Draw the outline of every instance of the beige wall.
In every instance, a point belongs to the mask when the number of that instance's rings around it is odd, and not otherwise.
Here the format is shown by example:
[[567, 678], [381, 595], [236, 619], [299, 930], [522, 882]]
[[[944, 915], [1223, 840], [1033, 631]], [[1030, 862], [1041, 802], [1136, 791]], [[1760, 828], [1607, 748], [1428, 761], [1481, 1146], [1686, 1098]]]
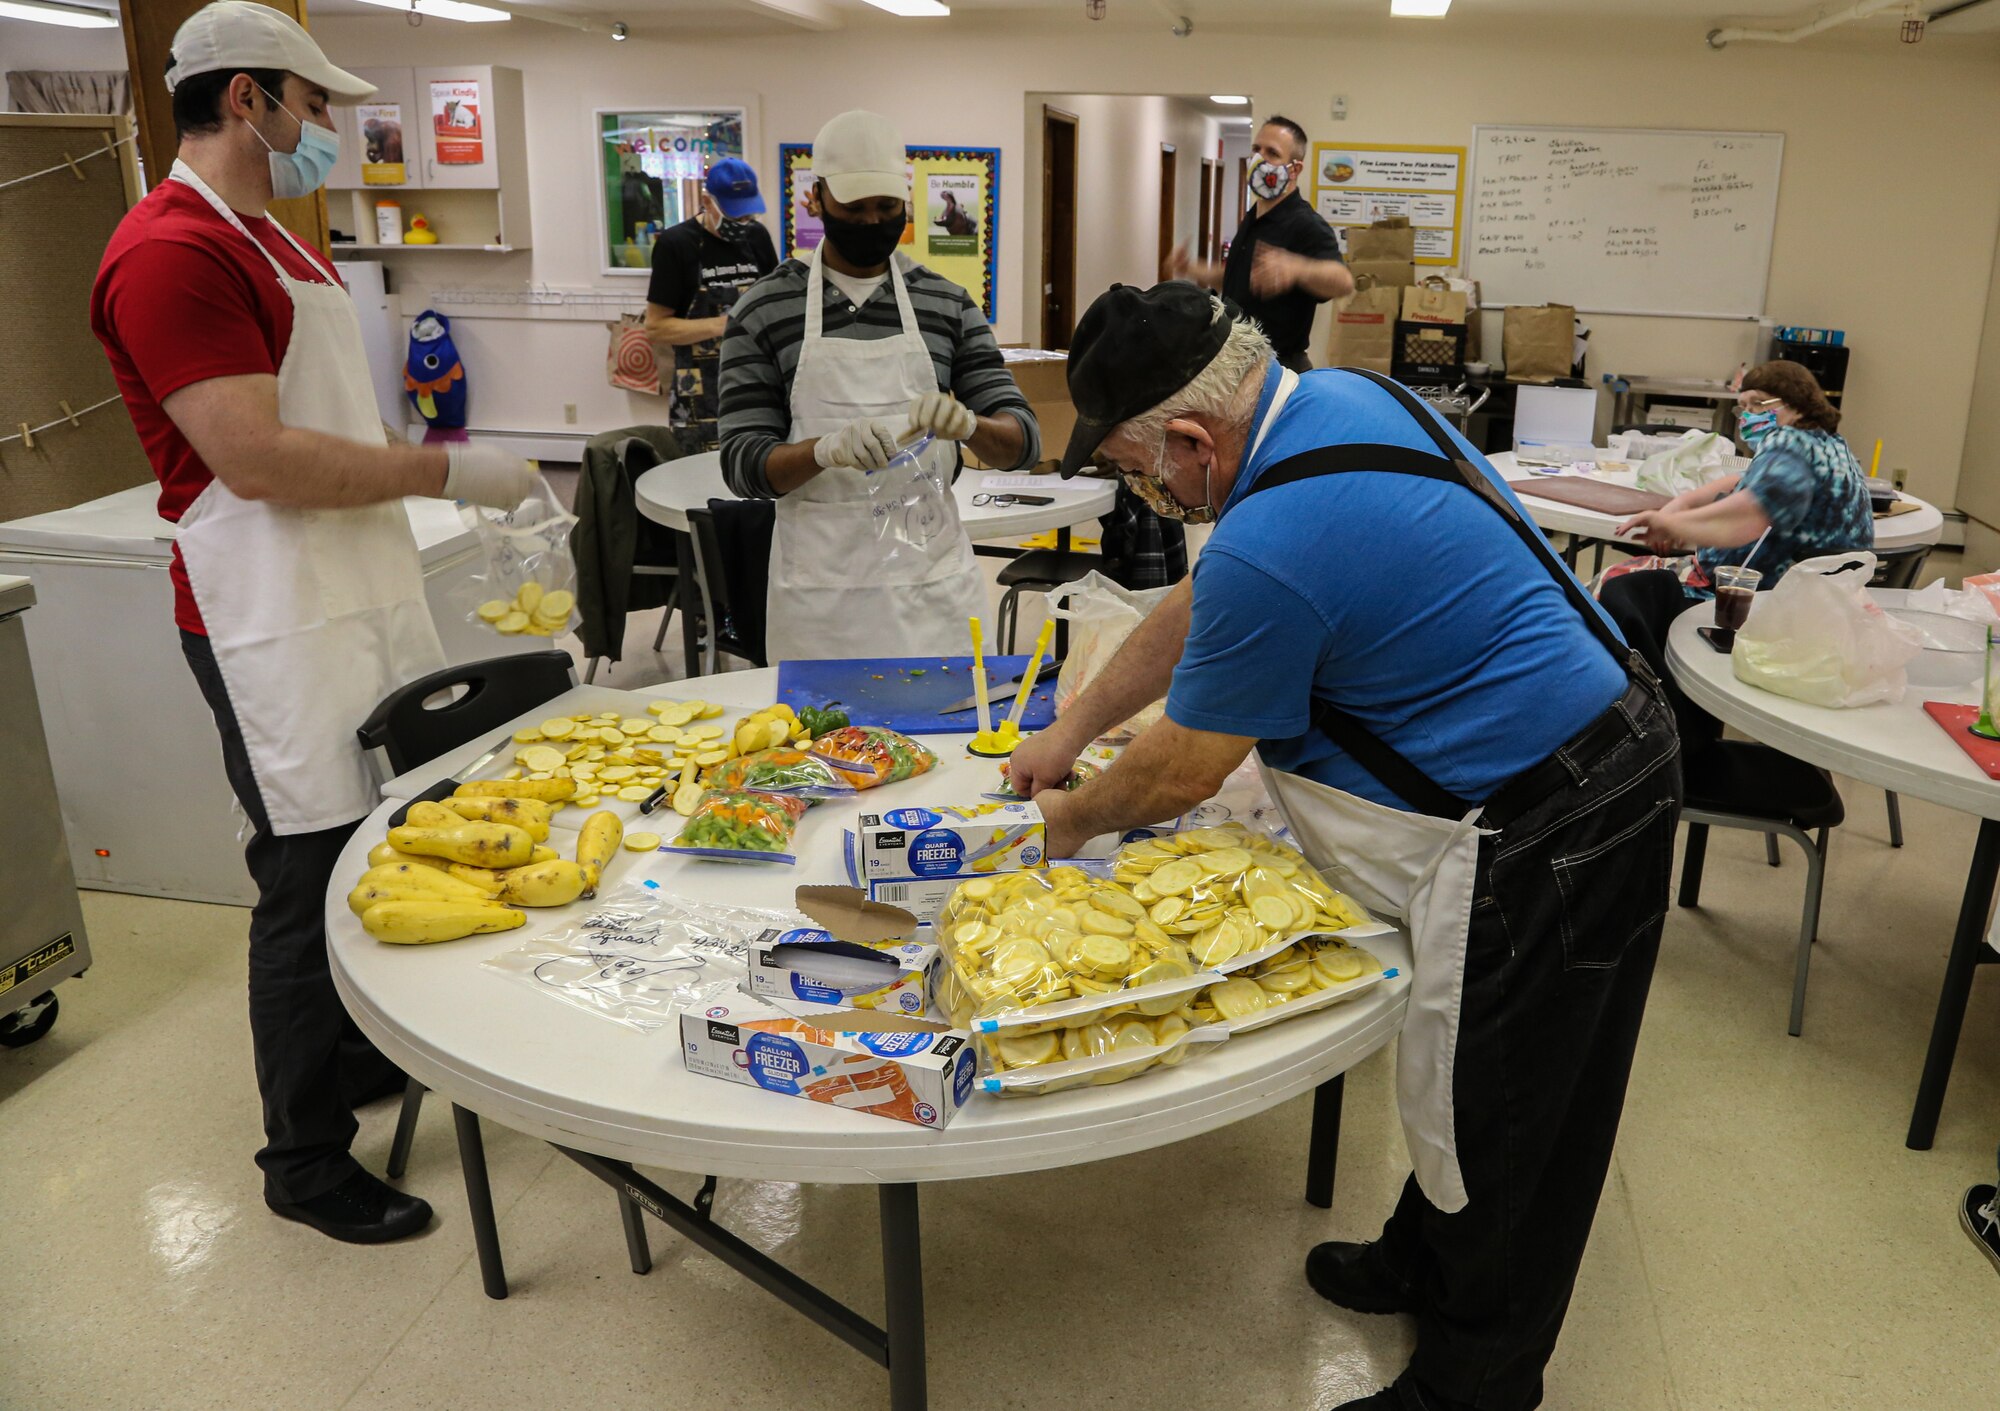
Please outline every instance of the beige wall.
[[[1984, 524], [1991, 534], [2000, 534], [2000, 241], [1996, 241], [1993, 274], [1986, 307], [1984, 335], [1976, 366], [1965, 439], [1958, 501], [1959, 507]], [[1982, 569], [2000, 566], [2000, 556], [1988, 555], [1977, 560]], [[1974, 542], [1968, 534], [1968, 548]]]
[[1006, 198], [1021, 202], [1022, 256], [1011, 260], [1003, 235], [1002, 264], [1003, 299], [1017, 278], [1029, 297], [1021, 314], [1021, 341], [1038, 341], [1041, 307], [1033, 295], [1041, 276], [1039, 240], [1042, 226], [1043, 107], [1052, 107], [1078, 117], [1077, 266], [1078, 315], [1092, 297], [1115, 282], [1150, 286], [1157, 278], [1162, 143], [1175, 145], [1176, 185], [1175, 242], [1191, 245], [1199, 229], [1200, 160], [1215, 151], [1216, 122], [1193, 105], [1172, 97], [1032, 92], [1026, 95], [1019, 181], [1007, 182]]
[[[806, 141], [829, 113], [864, 100], [897, 119], [909, 141], [998, 145], [1003, 151], [999, 336], [1011, 342], [1036, 325], [1039, 261], [1023, 218], [1040, 171], [1026, 160], [1026, 93], [1120, 89], [1133, 93], [1253, 92], [1258, 103], [1352, 142], [1468, 143], [1478, 121], [1775, 130], [1788, 134], [1768, 311], [1783, 321], [1845, 328], [1855, 349], [1847, 429], [1858, 446], [1885, 438], [1885, 463], [1909, 466], [1914, 491], [1950, 504], [1954, 495], [2000, 217], [2000, 59], [1990, 45], [1934, 40], [1911, 49], [1879, 35], [1709, 52], [1696, 25], [1406, 24], [1170, 37], [1161, 25], [1091, 26], [1079, 17], [1050, 11], [984, 27], [955, 21], [760, 38], [608, 41], [526, 21], [500, 26], [406, 25], [398, 15], [320, 18], [314, 29], [337, 62], [372, 65], [455, 60], [512, 64], [525, 70], [537, 225], [533, 255], [402, 257], [411, 281], [615, 285], [596, 273], [589, 113], [596, 106], [723, 102], [747, 106], [752, 160], [768, 174], [778, 141]], [[490, 334], [457, 324], [483, 414], [520, 426], [559, 429], [563, 402], [579, 402], [584, 428], [655, 418], [658, 405], [605, 387], [601, 326], [520, 322]], [[1721, 376], [1751, 352], [1751, 324], [1596, 316], [1592, 371]], [[1334, 92], [1348, 97], [1350, 119], [1336, 126], [1321, 119]]]

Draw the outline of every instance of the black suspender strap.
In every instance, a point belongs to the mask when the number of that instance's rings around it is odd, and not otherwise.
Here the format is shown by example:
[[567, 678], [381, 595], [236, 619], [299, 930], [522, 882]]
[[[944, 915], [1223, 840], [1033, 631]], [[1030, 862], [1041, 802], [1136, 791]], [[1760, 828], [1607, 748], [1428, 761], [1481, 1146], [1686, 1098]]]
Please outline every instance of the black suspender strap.
[[[1634, 657], [1596, 610], [1585, 591], [1541, 535], [1482, 471], [1465, 459], [1429, 409], [1403, 386], [1369, 370], [1341, 369], [1365, 378], [1388, 390], [1437, 445], [1441, 454], [1376, 443], [1346, 444], [1316, 448], [1293, 455], [1264, 471], [1245, 496], [1328, 475], [1358, 471], [1396, 473], [1458, 485], [1473, 491], [1503, 518], [1556, 582], [1591, 631], [1624, 670], [1631, 672]], [[1312, 720], [1317, 729], [1385, 787], [1425, 814], [1457, 820], [1472, 811], [1473, 804], [1447, 791], [1375, 734], [1362, 720], [1330, 701], [1315, 697]]]

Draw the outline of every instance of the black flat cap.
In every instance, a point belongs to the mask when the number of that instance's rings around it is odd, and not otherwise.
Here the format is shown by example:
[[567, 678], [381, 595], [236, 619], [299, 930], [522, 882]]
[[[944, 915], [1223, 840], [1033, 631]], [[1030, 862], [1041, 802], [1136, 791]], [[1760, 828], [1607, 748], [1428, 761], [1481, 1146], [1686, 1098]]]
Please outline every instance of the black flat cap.
[[1238, 311], [1225, 303], [1225, 317], [1216, 317], [1211, 292], [1191, 282], [1176, 280], [1141, 289], [1115, 284], [1091, 304], [1078, 324], [1068, 357], [1067, 384], [1078, 417], [1059, 470], [1069, 478], [1091, 460], [1104, 437], [1117, 425], [1161, 403], [1192, 382], [1224, 346]]

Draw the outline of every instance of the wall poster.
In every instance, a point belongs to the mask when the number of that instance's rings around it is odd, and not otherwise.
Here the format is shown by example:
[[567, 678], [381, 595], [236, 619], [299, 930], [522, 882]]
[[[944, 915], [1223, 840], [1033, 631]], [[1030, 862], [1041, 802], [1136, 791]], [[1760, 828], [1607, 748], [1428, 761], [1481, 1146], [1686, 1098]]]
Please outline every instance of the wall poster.
[[[991, 323], [997, 315], [997, 228], [1000, 151], [996, 148], [923, 147], [906, 147], [911, 194], [910, 219], [903, 236], [900, 252], [965, 288]], [[781, 144], [779, 151], [784, 180], [781, 252], [804, 259], [822, 238], [821, 224], [806, 210], [806, 198], [813, 185], [810, 144]]]
[[354, 120], [361, 132], [363, 147], [361, 171], [364, 186], [401, 186], [407, 182], [407, 167], [404, 152], [404, 135], [401, 103], [364, 103], [356, 106]]
[[1447, 267], [1458, 263], [1458, 227], [1462, 201], [1466, 148], [1443, 146], [1320, 143], [1314, 144], [1310, 172], [1314, 208], [1334, 226], [1365, 225], [1387, 217], [1402, 216], [1416, 229], [1416, 264]]
[[476, 80], [431, 80], [430, 100], [436, 162], [446, 165], [478, 165], [484, 161], [484, 151], [480, 89]]
[[[599, 110], [594, 114], [598, 149], [600, 229], [603, 242], [602, 271], [611, 274], [643, 274], [650, 270], [653, 243], [661, 231], [699, 214], [701, 193], [709, 168], [727, 158], [744, 158], [744, 108], [664, 109], [637, 112]], [[775, 204], [771, 180], [761, 171], [759, 184], [768, 204]]]

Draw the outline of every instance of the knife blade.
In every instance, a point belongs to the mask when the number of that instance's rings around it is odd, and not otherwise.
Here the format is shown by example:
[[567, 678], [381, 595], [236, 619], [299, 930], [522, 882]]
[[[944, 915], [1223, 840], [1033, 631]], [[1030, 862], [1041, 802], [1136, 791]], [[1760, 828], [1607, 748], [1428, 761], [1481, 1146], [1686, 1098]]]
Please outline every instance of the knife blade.
[[[1015, 697], [1025, 676], [1025, 670], [1007, 682], [996, 685], [989, 685], [988, 700], [990, 705], [1002, 703]], [[940, 714], [957, 713], [974, 709], [978, 703], [975, 695], [941, 708]], [[1043, 663], [1038, 675], [1038, 683], [1044, 679], [1052, 680], [1055, 673], [1064, 665], [1061, 657]]]
[[458, 785], [470, 780], [485, 768], [503, 755], [514, 742], [510, 731], [462, 769], [440, 780], [406, 802], [390, 816], [389, 826], [393, 828], [404, 825], [411, 806], [418, 801], [437, 802], [451, 796]]

